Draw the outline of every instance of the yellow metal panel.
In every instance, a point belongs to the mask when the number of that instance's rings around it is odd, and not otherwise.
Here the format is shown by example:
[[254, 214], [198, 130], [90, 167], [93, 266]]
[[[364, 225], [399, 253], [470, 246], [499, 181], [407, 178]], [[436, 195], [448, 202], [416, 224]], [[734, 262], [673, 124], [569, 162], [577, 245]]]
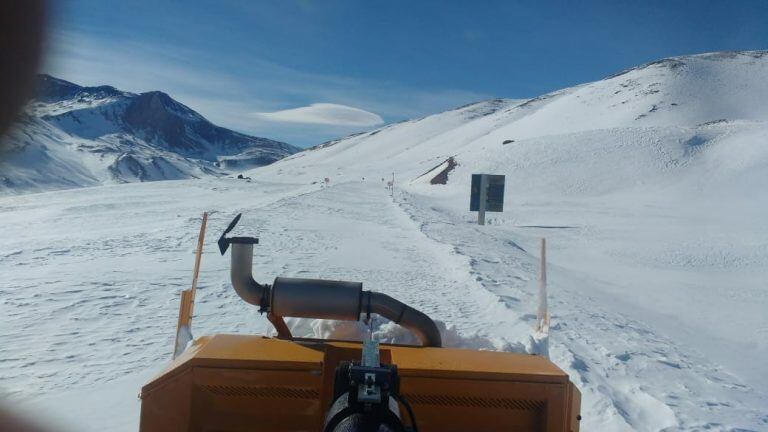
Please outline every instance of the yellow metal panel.
[[[361, 343], [310, 340], [292, 341], [242, 335], [216, 335], [199, 339], [165, 371], [142, 389], [142, 431], [167, 430], [210, 430], [239, 432], [254, 429], [295, 431], [321, 429], [324, 415], [330, 403], [335, 371], [340, 361], [360, 359]], [[563, 371], [544, 358], [522, 354], [443, 348], [429, 348], [381, 345], [381, 362], [396, 364], [401, 375], [401, 392], [410, 400], [422, 431], [469, 430], [507, 430], [565, 432], [578, 430], [580, 395]]]
[[240, 335], [229, 335], [223, 334], [210, 337], [201, 347], [195, 357], [202, 359], [238, 360], [304, 363], [318, 363], [322, 361], [323, 351], [314, 350], [292, 341], [270, 338], [262, 336]]
[[[380, 350], [391, 356], [391, 363], [398, 365], [398, 369], [404, 374], [419, 372], [428, 372], [426, 376], [440, 377], [450, 373], [453, 377], [457, 373], [466, 373], [478, 378], [477, 374], [483, 374], [493, 379], [499, 379], [501, 374], [510, 379], [537, 382], [546, 382], [561, 383], [569, 381], [567, 374], [547, 359], [542, 357], [528, 354], [490, 351], [482, 351], [454, 348], [435, 348], [382, 344]], [[350, 342], [326, 341], [324, 345], [342, 348], [360, 349], [360, 343]]]
[[201, 367], [194, 370], [195, 397], [193, 403], [194, 422], [200, 430], [242, 432], [257, 430], [262, 431], [285, 431], [316, 430], [321, 423], [324, 411], [319, 398], [322, 378], [319, 374], [312, 374], [308, 371], [294, 371], [214, 368]]
[[498, 379], [533, 382], [568, 382], [568, 376], [559, 368], [544, 358], [532, 355], [512, 353], [443, 348], [417, 348], [383, 347], [391, 351], [392, 363], [397, 365], [403, 376], [414, 374], [422, 376], [444, 377], [448, 375], [472, 377], [476, 379]]
[[290, 341], [275, 339], [262, 336], [246, 335], [221, 335], [206, 336], [196, 339], [190, 347], [164, 370], [142, 388], [142, 394], [149, 392], [166, 380], [188, 367], [201, 366], [246, 367], [261, 368], [300, 369], [307, 369], [320, 370], [324, 352], [311, 349]]

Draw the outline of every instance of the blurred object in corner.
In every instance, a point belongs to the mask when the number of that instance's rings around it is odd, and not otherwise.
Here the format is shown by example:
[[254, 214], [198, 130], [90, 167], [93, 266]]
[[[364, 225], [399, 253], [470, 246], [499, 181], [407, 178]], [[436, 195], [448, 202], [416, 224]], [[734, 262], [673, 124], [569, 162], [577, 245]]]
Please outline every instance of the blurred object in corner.
[[2, 0], [0, 4], [0, 136], [6, 131], [34, 90], [35, 75], [41, 59], [46, 19], [46, 2], [42, 0]]
[[6, 407], [7, 408], [0, 407], [0, 431], [7, 432], [46, 432], [46, 430], [39, 427], [39, 426], [31, 424], [28, 420], [23, 418], [16, 413], [14, 413]]
[[[0, 136], [6, 131], [31, 95], [34, 89], [35, 75], [40, 62], [44, 35], [46, 2], [42, 0], [2, 0], [0, 4]], [[0, 431], [15, 432], [41, 432], [44, 431], [0, 405]], [[3, 143], [0, 138], [0, 151]]]

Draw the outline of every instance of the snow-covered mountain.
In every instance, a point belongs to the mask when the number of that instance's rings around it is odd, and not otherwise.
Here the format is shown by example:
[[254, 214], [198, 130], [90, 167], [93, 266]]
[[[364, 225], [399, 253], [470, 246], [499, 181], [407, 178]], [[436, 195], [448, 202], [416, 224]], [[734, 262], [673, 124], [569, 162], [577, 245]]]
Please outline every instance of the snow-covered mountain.
[[46, 75], [39, 75], [37, 96], [27, 108], [20, 123], [7, 139], [8, 147], [0, 168], [0, 191], [34, 191], [111, 183], [193, 178], [208, 175], [222, 175], [234, 170], [240, 170], [268, 164], [300, 150], [296, 147], [280, 142], [241, 134], [212, 124], [199, 114], [162, 92], [156, 91], [138, 94], [121, 91], [111, 86], [84, 87]]
[[[366, 287], [397, 297], [447, 324], [445, 344], [476, 349], [527, 350], [535, 319], [539, 241], [547, 237], [549, 304], [552, 321], [549, 342], [550, 357], [582, 390], [582, 431], [712, 431], [765, 430], [768, 425], [768, 289], [768, 193], [768, 52], [736, 52], [677, 57], [643, 65], [600, 80], [527, 100], [490, 100], [319, 145], [247, 173], [254, 181], [210, 177], [193, 181], [129, 184], [0, 198], [0, 275], [0, 316], [6, 316], [0, 335], [0, 384], [19, 399], [34, 400], [48, 412], [71, 418], [76, 430], [135, 430], [138, 418], [137, 388], [170, 358], [180, 290], [187, 288], [201, 211], [211, 211], [195, 311], [194, 335], [224, 332], [264, 333], [270, 323], [231, 291], [228, 260], [217, 253], [215, 238], [237, 212], [244, 214], [236, 233], [261, 237], [254, 258], [254, 275], [262, 281], [278, 275], [364, 281]], [[506, 174], [505, 212], [487, 214], [487, 226], [479, 227], [468, 206], [471, 173]], [[375, 336], [403, 343], [394, 325], [376, 321]], [[325, 323], [292, 322], [294, 333], [324, 333]], [[64, 134], [59, 127], [44, 119], [45, 134]], [[394, 175], [396, 189], [391, 196], [384, 183]], [[107, 89], [104, 98], [120, 98]]]
[[[665, 59], [636, 67], [598, 81], [561, 90], [528, 100], [491, 100], [326, 143], [277, 163], [265, 171], [304, 171], [308, 174], [323, 173], [331, 176], [400, 173], [400, 182], [415, 182], [421, 174], [454, 155], [459, 165], [447, 188], [463, 192], [469, 173], [479, 169], [499, 171], [526, 183], [544, 181], [547, 188], [570, 194], [575, 188], [585, 193], [599, 193], [665, 177], [670, 181], [682, 180], [681, 173], [694, 162], [722, 165], [735, 164], [747, 154], [726, 150], [738, 135], [746, 134], [757, 152], [764, 148], [751, 136], [763, 134], [768, 116], [768, 51], [716, 53]], [[610, 181], [605, 181], [608, 174], [616, 174]], [[715, 155], [723, 157], [718, 161], [711, 160]]]

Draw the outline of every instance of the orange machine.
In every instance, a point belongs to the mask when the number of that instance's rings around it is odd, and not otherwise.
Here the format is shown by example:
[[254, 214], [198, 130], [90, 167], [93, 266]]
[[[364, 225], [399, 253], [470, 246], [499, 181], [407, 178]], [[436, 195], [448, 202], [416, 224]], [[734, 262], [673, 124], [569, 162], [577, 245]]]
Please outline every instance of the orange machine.
[[[257, 239], [221, 237], [222, 254], [232, 244], [232, 280], [236, 291], [247, 301], [261, 306], [279, 330], [278, 338], [250, 335], [214, 335], [199, 338], [164, 371], [141, 389], [141, 431], [391, 431], [537, 431], [562, 432], [579, 430], [580, 394], [564, 372], [545, 358], [527, 354], [443, 348], [435, 324], [425, 315], [387, 296], [362, 290], [358, 283], [277, 278], [273, 285], [260, 285], [250, 277], [252, 250]], [[338, 319], [354, 319], [376, 312], [410, 329], [421, 339], [424, 346], [380, 345], [373, 341], [353, 342], [293, 338], [282, 322], [282, 315]]]

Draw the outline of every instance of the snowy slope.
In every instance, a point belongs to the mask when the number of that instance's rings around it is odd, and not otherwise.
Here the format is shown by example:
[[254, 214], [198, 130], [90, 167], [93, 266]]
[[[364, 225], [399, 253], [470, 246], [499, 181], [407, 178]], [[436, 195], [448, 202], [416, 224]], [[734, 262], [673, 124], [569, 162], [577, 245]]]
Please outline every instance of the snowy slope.
[[109, 86], [83, 87], [46, 75], [40, 75], [37, 98], [32, 101], [16, 130], [11, 132], [0, 168], [0, 191], [13, 192], [36, 191], [111, 183], [193, 178], [209, 175], [219, 175], [267, 164], [300, 150], [287, 144], [241, 134], [213, 125], [200, 115], [160, 91], [135, 94], [121, 91]]
[[[461, 155], [481, 161], [536, 147], [537, 142], [556, 140], [556, 136], [582, 133], [592, 141], [603, 139], [595, 147], [620, 151], [626, 156], [620, 166], [602, 164], [618, 173], [637, 165], [631, 158], [655, 151], [676, 150], [666, 157], [666, 163], [673, 163], [678, 153], [694, 149], [718, 136], [742, 129], [762, 128], [768, 116], [768, 106], [763, 102], [768, 95], [765, 77], [768, 73], [768, 52], [763, 52], [708, 54], [662, 60], [628, 70], [600, 81], [562, 90], [526, 101], [507, 101], [510, 106], [498, 107], [504, 101], [489, 101], [420, 119], [397, 124], [323, 145], [289, 158], [267, 171], [291, 169], [300, 173], [306, 167], [327, 168], [327, 174], [350, 172], [360, 173], [391, 165], [409, 181], [451, 155]], [[615, 135], [639, 134], [647, 136], [675, 135], [683, 141], [672, 146], [667, 138], [657, 145], [643, 140], [620, 148], [626, 140], [614, 140]], [[601, 163], [601, 157], [572, 144], [573, 152]], [[535, 162], [529, 156], [518, 163]], [[508, 145], [501, 145], [505, 140], [515, 140]], [[653, 159], [665, 159], [651, 153]], [[546, 154], [537, 159], [546, 160]]]
[[[329, 177], [332, 183], [394, 177], [409, 205], [424, 211], [418, 219], [429, 238], [451, 244], [474, 261], [473, 270], [487, 290], [497, 293], [520, 318], [531, 312], [530, 303], [517, 301], [530, 286], [531, 268], [519, 270], [520, 251], [513, 246], [504, 254], [486, 244], [521, 246], [530, 258], [538, 237], [546, 236], [552, 247], [551, 258], [561, 282], [553, 282], [561, 298], [573, 298], [552, 313], [563, 316], [559, 347], [552, 348], [561, 365], [569, 363], [586, 388], [586, 409], [599, 430], [647, 430], [715, 427], [716, 422], [732, 426], [747, 416], [746, 429], [766, 429], [768, 336], [768, 291], [768, 223], [765, 218], [768, 196], [761, 191], [768, 182], [768, 52], [708, 54], [667, 59], [634, 68], [599, 81], [559, 91], [477, 116], [468, 115], [465, 108], [391, 126], [315, 148], [251, 173], [254, 178], [302, 178], [309, 182]], [[481, 172], [506, 174], [508, 188], [504, 214], [490, 215], [492, 225], [480, 231], [471, 226], [475, 216], [467, 212], [470, 174]], [[723, 396], [723, 388], [748, 388], [762, 394], [746, 404], [751, 417], [738, 408], [738, 395]], [[431, 185], [429, 180], [446, 167], [449, 156], [458, 163], [445, 185]], [[642, 426], [664, 406], [658, 426]], [[681, 394], [666, 384], [671, 381], [688, 390]], [[620, 329], [637, 329], [635, 339]], [[481, 102], [473, 107], [483, 111], [489, 103]], [[621, 390], [611, 380], [621, 381]]]
[[[245, 212], [235, 235], [259, 235], [253, 274], [266, 281], [277, 275], [352, 279], [413, 304], [447, 325], [448, 345], [501, 350], [531, 350], [539, 237], [548, 238], [552, 360], [569, 373], [583, 392], [583, 431], [768, 430], [768, 315], [768, 220], [768, 198], [761, 190], [768, 181], [768, 111], [761, 102], [767, 98], [768, 54], [751, 52], [681, 57], [648, 64], [605, 79], [525, 101], [490, 100], [331, 142], [248, 172], [253, 182], [224, 178], [121, 185], [0, 198], [0, 274], [0, 315], [4, 316], [0, 344], [0, 383], [13, 398], [72, 422], [74, 430], [134, 430], [138, 417], [137, 387], [169, 359], [180, 291], [189, 284], [200, 211], [212, 211], [193, 329], [195, 336], [216, 332], [269, 332], [268, 322], [233, 293], [228, 281], [228, 260], [218, 256], [214, 239], [236, 212]], [[470, 175], [479, 171], [507, 175], [505, 213], [488, 214], [489, 225], [478, 227], [468, 208]], [[407, 341], [407, 336], [389, 324], [377, 322], [377, 335], [386, 340]], [[443, 185], [430, 184], [450, 156], [458, 163]], [[296, 322], [296, 332], [327, 334], [327, 323]], [[396, 191], [391, 198], [383, 183], [394, 174]], [[335, 330], [355, 335], [357, 329], [349, 326]], [[330, 188], [320, 187], [324, 177], [330, 178]]]

